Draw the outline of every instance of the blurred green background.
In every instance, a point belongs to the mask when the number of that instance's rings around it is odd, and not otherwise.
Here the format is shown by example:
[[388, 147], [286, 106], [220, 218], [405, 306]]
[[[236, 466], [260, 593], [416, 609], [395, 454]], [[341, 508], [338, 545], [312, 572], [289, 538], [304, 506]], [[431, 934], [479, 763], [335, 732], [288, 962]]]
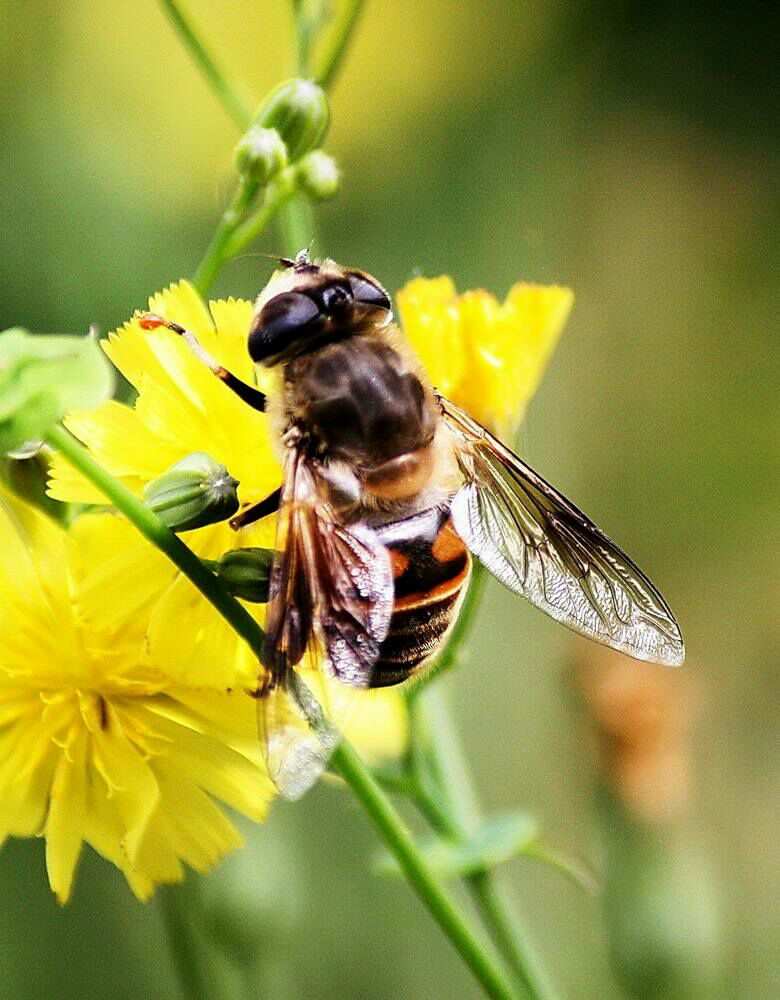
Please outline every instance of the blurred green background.
[[[523, 442], [527, 458], [602, 524], [660, 584], [682, 623], [689, 651], [685, 674], [699, 698], [690, 835], [709, 859], [708, 886], [720, 898], [719, 981], [710, 996], [757, 998], [778, 996], [777, 773], [777, 286], [777, 132], [773, 130], [769, 6], [594, 1], [513, 3], [370, 1], [333, 97], [334, 122], [327, 145], [344, 169], [343, 193], [321, 210], [320, 252], [371, 270], [392, 290], [416, 272], [452, 274], [461, 288], [484, 286], [501, 294], [517, 278], [570, 284], [577, 294], [574, 315], [528, 419]], [[154, 2], [92, 0], [3, 2], [0, 38], [3, 89], [0, 110], [0, 325], [69, 332], [117, 325], [158, 288], [193, 271], [231, 186], [231, 151], [237, 136]], [[249, 832], [250, 848], [209, 877], [209, 894], [237, 878], [252, 887], [260, 924], [256, 995], [277, 998], [477, 997], [467, 973], [404, 884], [377, 880], [368, 870], [376, 842], [346, 793], [322, 786], [299, 805], [276, 807], [267, 826]], [[469, 661], [448, 686], [486, 808], [524, 807], [540, 817], [550, 841], [599, 867], [593, 746], [570, 689], [571, 636], [494, 584]], [[13, 842], [0, 855], [0, 997], [98, 1000], [179, 995], [157, 906], [136, 904], [115, 869], [91, 856], [84, 858], [74, 902], [61, 912], [46, 888], [42, 843]], [[564, 996], [605, 1000], [622, 996], [609, 964], [602, 904], [536, 861], [516, 861], [503, 872]], [[294, 69], [288, 4], [191, 0], [190, 11], [236, 79], [256, 98]], [[224, 269], [218, 291], [251, 297], [268, 276], [268, 262], [250, 254]], [[270, 236], [257, 249], [280, 250]]]

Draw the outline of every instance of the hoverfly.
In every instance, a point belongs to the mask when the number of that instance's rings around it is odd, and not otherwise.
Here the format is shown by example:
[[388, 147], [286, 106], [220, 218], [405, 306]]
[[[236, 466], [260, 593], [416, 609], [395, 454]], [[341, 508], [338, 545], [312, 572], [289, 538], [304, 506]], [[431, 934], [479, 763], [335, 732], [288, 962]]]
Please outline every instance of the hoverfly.
[[268, 767], [282, 793], [297, 798], [323, 770], [336, 736], [324, 721], [316, 699], [300, 678], [305, 662], [320, 662], [329, 676], [352, 688], [398, 685], [420, 674], [435, 655], [455, 620], [475, 556], [503, 584], [570, 629], [639, 659], [674, 666], [684, 661], [683, 639], [670, 607], [649, 579], [590, 519], [487, 430], [431, 386], [393, 319], [390, 297], [372, 275], [325, 260], [317, 264], [305, 252], [286, 260], [257, 300], [248, 337], [248, 352], [256, 364], [281, 370], [280, 390], [273, 399], [239, 380], [207, 355], [190, 332], [160, 317], [145, 316], [144, 326], [164, 325], [181, 334], [210, 369], [251, 406], [268, 412], [283, 452], [284, 484], [264, 501], [239, 513], [231, 523], [235, 529], [278, 510], [278, 539], [266, 622], [265, 673], [257, 696]]

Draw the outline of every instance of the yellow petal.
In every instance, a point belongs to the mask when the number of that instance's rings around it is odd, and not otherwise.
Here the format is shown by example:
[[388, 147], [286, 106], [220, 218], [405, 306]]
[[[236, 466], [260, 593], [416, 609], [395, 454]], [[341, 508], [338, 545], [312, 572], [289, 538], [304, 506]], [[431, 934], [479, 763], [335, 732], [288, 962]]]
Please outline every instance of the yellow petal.
[[207, 339], [213, 335], [213, 324], [207, 308], [201, 297], [189, 281], [183, 279], [149, 298], [149, 308], [151, 312], [173, 320], [194, 333], [206, 345]]
[[465, 292], [459, 299], [459, 308], [461, 320], [461, 334], [467, 359], [468, 375], [462, 381], [453, 397], [453, 401], [464, 408], [478, 421], [488, 426], [495, 426], [497, 413], [502, 413], [505, 408], [500, 396], [506, 382], [505, 362], [500, 353], [500, 345], [497, 341], [497, 329], [501, 314], [501, 308], [494, 296], [482, 290]]
[[574, 297], [571, 289], [555, 286], [543, 286], [523, 283], [514, 285], [506, 299], [501, 330], [503, 342], [502, 353], [510, 360], [509, 377], [515, 389], [515, 398], [518, 409], [517, 421], [521, 420], [525, 408], [535, 392], [573, 306]]
[[82, 729], [79, 735], [69, 746], [69, 753], [61, 755], [52, 781], [46, 830], [46, 863], [50, 885], [60, 903], [65, 904], [70, 896], [75, 870], [83, 843], [84, 825], [83, 821], [86, 805], [86, 773], [85, 764], [87, 733]]
[[405, 699], [399, 691], [392, 689], [359, 691], [355, 709], [346, 725], [344, 734], [371, 765], [399, 758], [407, 747], [409, 734], [408, 717]]
[[204, 873], [214, 866], [225, 854], [243, 845], [243, 838], [225, 815], [206, 794], [167, 760], [159, 760], [155, 766], [165, 808], [161, 816], [166, 826], [168, 842], [179, 857], [198, 872]]
[[95, 764], [106, 784], [107, 793], [122, 820], [123, 832], [119, 847], [132, 863], [150, 820], [159, 802], [160, 792], [154, 773], [122, 731], [121, 718], [114, 706], [108, 704], [106, 709], [108, 721], [106, 726], [92, 734]]
[[179, 685], [226, 690], [233, 687], [252, 686], [257, 676], [257, 668], [247, 677], [240, 673], [244, 661], [239, 658], [239, 644], [244, 644], [231, 627], [185, 576], [179, 575], [161, 596], [152, 613], [148, 633], [149, 663]]
[[40, 709], [37, 714], [28, 715], [24, 721], [18, 720], [16, 725], [0, 733], [0, 835], [32, 836], [40, 833], [45, 821], [52, 778], [58, 754], [50, 739], [50, 735], [40, 723]]
[[460, 318], [454, 285], [449, 277], [444, 276], [432, 279], [414, 278], [396, 295], [402, 327], [406, 336], [422, 363], [433, 385], [445, 395], [452, 397], [464, 375], [466, 362], [463, 342], [460, 331]]
[[253, 311], [253, 303], [243, 299], [231, 298], [224, 300], [213, 300], [209, 302], [209, 309], [217, 331], [215, 355], [218, 361], [244, 381], [254, 383], [254, 367], [248, 352], [248, 337]]
[[[244, 756], [213, 737], [159, 716], [155, 720], [155, 730], [170, 740], [170, 748], [166, 756], [171, 765], [205, 791], [256, 821], [264, 820], [270, 802], [274, 795], [274, 788], [263, 770]], [[249, 704], [253, 700], [245, 695], [242, 699]], [[238, 700], [234, 698], [234, 706], [238, 708]]]
[[173, 580], [177, 572], [174, 565], [142, 536], [131, 523], [112, 513], [83, 514], [69, 531], [69, 563], [79, 621], [84, 628], [87, 647], [96, 657], [105, 656], [118, 666], [122, 656], [129, 657], [128, 667], [136, 667], [141, 654], [150, 612], [158, 597]]
[[175, 428], [170, 428], [166, 440], [144, 423], [135, 409], [115, 401], [109, 401], [90, 411], [71, 412], [66, 419], [67, 428], [86, 445], [100, 462], [114, 475], [120, 477], [130, 476], [145, 479], [153, 478], [179, 458], [182, 450], [176, 445]]
[[[84, 822], [84, 838], [99, 854], [122, 870], [133, 892], [141, 901], [145, 901], [152, 895], [154, 888], [154, 880], [131, 864], [122, 846], [122, 839], [124, 832], [123, 823], [112, 798], [107, 795], [105, 783], [98, 772], [90, 766]], [[150, 827], [154, 824], [151, 818]]]
[[262, 759], [258, 732], [257, 701], [243, 691], [235, 690], [230, 692], [189, 688], [176, 687], [170, 696], [159, 696], [148, 702], [150, 710], [178, 723], [210, 736], [235, 749], [256, 764]]
[[131, 864], [127, 858], [120, 859], [119, 865], [136, 895], [143, 901], [150, 899], [157, 884], [168, 884], [180, 882], [184, 877], [185, 871], [177, 852], [169, 837], [168, 825], [163, 805], [150, 820], [143, 839]]

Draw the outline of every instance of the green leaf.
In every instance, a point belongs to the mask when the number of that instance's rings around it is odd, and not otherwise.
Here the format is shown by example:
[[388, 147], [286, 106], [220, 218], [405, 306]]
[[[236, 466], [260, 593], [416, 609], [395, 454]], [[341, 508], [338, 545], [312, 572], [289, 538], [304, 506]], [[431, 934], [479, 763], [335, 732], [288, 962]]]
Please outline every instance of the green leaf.
[[[485, 821], [467, 840], [459, 842], [438, 838], [422, 843], [421, 850], [431, 868], [443, 879], [455, 879], [489, 870], [504, 862], [523, 854], [529, 845], [535, 842], [538, 836], [538, 825], [536, 819], [528, 814], [516, 812], [495, 817]], [[378, 873], [385, 875], [401, 875], [396, 861], [388, 855], [380, 858], [377, 864]]]
[[52, 335], [32, 335], [19, 327], [0, 332], [0, 452], [8, 452], [29, 441], [43, 438], [50, 427], [72, 409], [93, 407], [112, 395], [114, 386], [113, 371], [95, 340], [88, 336]]

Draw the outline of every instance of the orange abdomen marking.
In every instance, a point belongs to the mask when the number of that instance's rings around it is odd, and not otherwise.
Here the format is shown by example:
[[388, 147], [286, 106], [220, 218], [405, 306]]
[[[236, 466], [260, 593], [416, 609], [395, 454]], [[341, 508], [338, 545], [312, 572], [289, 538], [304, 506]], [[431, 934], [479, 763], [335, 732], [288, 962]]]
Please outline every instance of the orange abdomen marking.
[[381, 646], [380, 655], [372, 675], [371, 687], [380, 687], [400, 684], [419, 673], [438, 650], [446, 633], [456, 619], [459, 602], [470, 573], [471, 562], [468, 550], [454, 529], [447, 509], [432, 508], [419, 514], [381, 527], [376, 531], [389, 550], [395, 578], [394, 610], [388, 634]]

